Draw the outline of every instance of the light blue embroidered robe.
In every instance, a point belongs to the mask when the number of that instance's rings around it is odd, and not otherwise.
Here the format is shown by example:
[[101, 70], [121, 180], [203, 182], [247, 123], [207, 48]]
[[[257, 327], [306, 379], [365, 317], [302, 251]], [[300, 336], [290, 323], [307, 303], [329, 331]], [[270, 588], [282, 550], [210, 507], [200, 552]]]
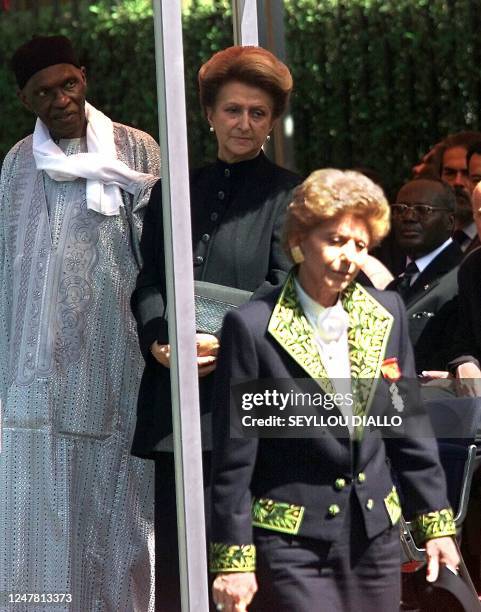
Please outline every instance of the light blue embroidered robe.
[[[0, 187], [0, 398], [2, 402], [2, 448], [0, 456], [0, 578], [0, 611], [111, 612], [147, 611], [153, 609], [153, 490], [152, 465], [129, 455], [135, 419], [137, 394], [143, 365], [129, 303], [139, 266], [138, 243], [148, 184], [133, 196], [123, 193], [124, 205], [117, 216], [107, 217], [86, 209], [85, 180], [57, 183], [34, 167], [31, 135], [13, 147], [4, 162]], [[119, 158], [137, 170], [159, 175], [159, 147], [145, 133], [114, 123], [114, 135]], [[67, 593], [63, 603], [9, 604], [3, 593]], [[69, 155], [86, 149], [84, 138], [58, 143]]]

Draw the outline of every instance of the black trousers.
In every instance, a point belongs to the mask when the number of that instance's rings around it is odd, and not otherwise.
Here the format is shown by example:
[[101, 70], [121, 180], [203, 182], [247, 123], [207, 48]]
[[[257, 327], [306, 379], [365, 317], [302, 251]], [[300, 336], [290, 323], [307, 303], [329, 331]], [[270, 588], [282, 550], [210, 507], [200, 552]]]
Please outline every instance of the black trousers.
[[[159, 453], [155, 461], [155, 584], [156, 612], [181, 612], [179, 563], [176, 507], [174, 453]], [[210, 452], [203, 452], [203, 465], [206, 524], [209, 525], [209, 509], [210, 491], [208, 485], [210, 477]]]
[[248, 611], [264, 612], [398, 612], [400, 603], [400, 555], [399, 530], [396, 526], [385, 531], [373, 539], [367, 539], [357, 500], [352, 498], [341, 538], [334, 543], [285, 535], [260, 529], [255, 529], [255, 540], [257, 548], [257, 578], [259, 589]]

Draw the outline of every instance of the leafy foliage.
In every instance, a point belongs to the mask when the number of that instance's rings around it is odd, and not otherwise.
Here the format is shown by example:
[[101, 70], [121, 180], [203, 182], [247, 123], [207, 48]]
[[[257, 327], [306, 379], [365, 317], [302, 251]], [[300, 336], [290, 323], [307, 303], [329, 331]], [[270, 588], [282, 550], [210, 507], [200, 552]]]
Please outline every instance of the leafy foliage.
[[[304, 174], [316, 167], [371, 167], [378, 171], [388, 188], [394, 188], [409, 175], [410, 168], [429, 147], [448, 133], [464, 129], [479, 129], [481, 122], [481, 76], [478, 70], [481, 58], [481, 14], [478, 0], [285, 0], [285, 20], [289, 62], [296, 81], [292, 107], [295, 124], [295, 144], [298, 169]], [[29, 13], [2, 14], [0, 24], [0, 104], [3, 111], [0, 134], [0, 160], [13, 143], [32, 130], [32, 117], [20, 108], [7, 60], [19, 43], [34, 33], [64, 33], [72, 38], [89, 73], [89, 100], [116, 120], [139, 127], [157, 137], [158, 133], [152, 12], [150, 0], [126, 0], [116, 3], [99, 0], [97, 4], [83, 6], [78, 17], [66, 11], [58, 16], [44, 8], [37, 19]], [[200, 164], [215, 155], [215, 142], [199, 109], [196, 75], [199, 66], [215, 51], [232, 43], [230, 0], [193, 0], [183, 19], [188, 120], [191, 162]]]
[[410, 168], [429, 147], [448, 133], [465, 129], [479, 129], [481, 115], [481, 80], [476, 69], [481, 52], [481, 42], [477, 33], [481, 24], [479, 5], [475, 0], [325, 0], [319, 3], [308, 0], [289, 0], [287, 4], [287, 36], [290, 62], [295, 76], [296, 92], [292, 103], [296, 125], [296, 156], [299, 167], [304, 169], [329, 165], [340, 167], [370, 166], [378, 171], [388, 187], [396, 186], [408, 176]]

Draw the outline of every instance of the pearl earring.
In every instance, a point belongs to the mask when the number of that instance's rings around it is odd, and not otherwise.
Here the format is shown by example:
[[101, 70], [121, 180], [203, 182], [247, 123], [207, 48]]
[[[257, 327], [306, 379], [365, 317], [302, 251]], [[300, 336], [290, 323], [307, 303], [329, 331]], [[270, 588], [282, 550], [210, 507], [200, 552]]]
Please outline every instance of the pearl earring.
[[266, 141], [267, 142], [269, 142], [271, 138], [270, 133], [268, 136], [267, 134]]
[[209, 129], [210, 133], [214, 133], [214, 131], [215, 131], [213, 126], [211, 125]]
[[296, 245], [298, 246], [291, 247], [290, 251], [292, 259], [293, 260], [295, 264], [299, 264], [303, 262], [304, 260], [304, 256], [300, 246]]

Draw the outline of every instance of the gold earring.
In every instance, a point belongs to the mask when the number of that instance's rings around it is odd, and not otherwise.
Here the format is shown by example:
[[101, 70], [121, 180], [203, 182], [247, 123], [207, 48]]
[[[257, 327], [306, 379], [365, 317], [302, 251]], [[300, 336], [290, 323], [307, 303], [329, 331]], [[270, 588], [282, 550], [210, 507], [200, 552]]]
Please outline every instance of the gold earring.
[[299, 264], [303, 262], [304, 260], [304, 256], [300, 246], [296, 245], [296, 246], [291, 247], [290, 251], [292, 259], [293, 260], [295, 264]]

